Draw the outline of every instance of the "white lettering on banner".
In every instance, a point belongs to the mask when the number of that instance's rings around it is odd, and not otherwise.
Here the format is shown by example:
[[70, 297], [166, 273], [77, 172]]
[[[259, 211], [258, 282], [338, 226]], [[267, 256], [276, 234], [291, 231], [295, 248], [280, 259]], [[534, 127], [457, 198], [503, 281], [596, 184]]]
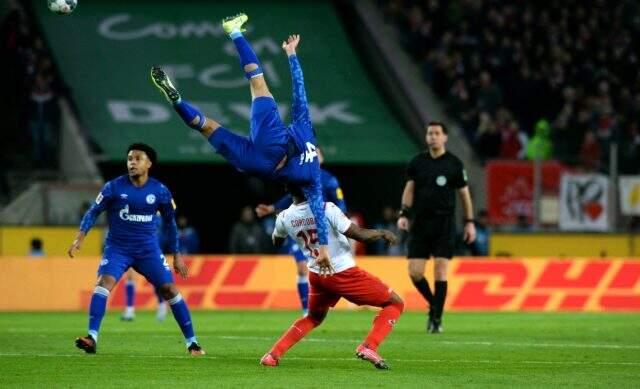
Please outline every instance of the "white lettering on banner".
[[209, 21], [186, 21], [180, 24], [176, 24], [165, 22], [157, 22], [145, 25], [131, 25], [127, 23], [133, 23], [131, 14], [117, 14], [106, 18], [98, 24], [98, 31], [100, 35], [108, 39], [115, 40], [133, 40], [151, 37], [162, 39], [166, 39], [181, 38], [186, 39], [195, 38], [220, 37], [225, 35], [220, 25]]
[[114, 121], [120, 123], [154, 124], [168, 121], [170, 119], [171, 115], [170, 111], [163, 105], [155, 103], [140, 101], [132, 101], [110, 100], [107, 103], [107, 107]]
[[603, 231], [607, 230], [609, 225], [608, 198], [609, 186], [607, 177], [603, 175], [591, 174], [563, 174], [561, 179], [559, 227], [564, 230], [594, 230]]
[[133, 214], [129, 214], [129, 206], [127, 205], [119, 212], [119, 216], [122, 220], [136, 222], [151, 222], [153, 219], [153, 215], [145, 215]]
[[[166, 104], [143, 101], [107, 100], [107, 108], [113, 120], [119, 123], [152, 124], [168, 122], [172, 114], [170, 107]], [[316, 104], [310, 104], [309, 108], [314, 125], [324, 125], [333, 121], [344, 124], [363, 124], [365, 119], [346, 110], [350, 103], [342, 101], [330, 103], [322, 108]], [[226, 107], [221, 107], [218, 103], [201, 101], [196, 104], [202, 110], [204, 114], [221, 121], [229, 121], [225, 114], [230, 111], [245, 120], [250, 120], [251, 104], [243, 102], [229, 102]], [[281, 103], [278, 107], [281, 117], [286, 118], [289, 112], [289, 104]]]

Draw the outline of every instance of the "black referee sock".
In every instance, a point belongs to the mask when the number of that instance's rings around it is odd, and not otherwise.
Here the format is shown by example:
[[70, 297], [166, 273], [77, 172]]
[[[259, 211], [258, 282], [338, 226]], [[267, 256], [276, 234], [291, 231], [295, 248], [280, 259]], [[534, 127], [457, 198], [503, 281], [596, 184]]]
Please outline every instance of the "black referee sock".
[[429, 304], [430, 310], [433, 309], [435, 301], [434, 300], [434, 296], [431, 291], [429, 284], [425, 277], [422, 277], [419, 281], [412, 280], [415, 287]]
[[435, 298], [434, 296], [436, 310], [435, 315], [435, 319], [439, 321], [442, 317], [447, 291], [448, 281], [435, 281]]

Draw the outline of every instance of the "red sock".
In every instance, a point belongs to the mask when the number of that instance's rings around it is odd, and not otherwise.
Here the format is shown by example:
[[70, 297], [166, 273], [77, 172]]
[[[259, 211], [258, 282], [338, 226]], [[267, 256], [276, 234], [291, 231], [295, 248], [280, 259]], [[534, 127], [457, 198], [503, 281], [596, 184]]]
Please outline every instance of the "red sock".
[[312, 319], [308, 316], [307, 316], [296, 321], [284, 334], [276, 343], [269, 352], [276, 358], [280, 358], [289, 349], [303, 338], [308, 333], [320, 323]]
[[364, 343], [367, 347], [376, 351], [379, 345], [391, 331], [402, 312], [405, 305], [401, 302], [399, 303], [393, 303], [384, 307], [374, 319], [372, 328], [365, 340]]

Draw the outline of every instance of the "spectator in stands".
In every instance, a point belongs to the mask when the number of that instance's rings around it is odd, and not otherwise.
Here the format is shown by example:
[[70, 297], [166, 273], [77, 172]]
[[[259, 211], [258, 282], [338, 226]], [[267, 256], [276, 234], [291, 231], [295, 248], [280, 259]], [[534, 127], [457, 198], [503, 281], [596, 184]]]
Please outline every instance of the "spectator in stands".
[[246, 206], [242, 208], [239, 221], [232, 226], [229, 242], [229, 251], [234, 254], [256, 254], [269, 252], [267, 246], [267, 237], [260, 225], [255, 219], [254, 212], [251, 206]]
[[194, 254], [199, 252], [199, 236], [197, 232], [194, 227], [190, 226], [187, 217], [184, 215], [180, 215], [177, 221], [178, 233], [178, 237], [180, 245], [180, 250], [182, 254]]
[[529, 142], [526, 149], [526, 159], [533, 160], [539, 159], [544, 161], [551, 158], [553, 148], [550, 137], [551, 128], [547, 120], [541, 119], [535, 124], [535, 133]]
[[30, 244], [29, 256], [32, 257], [44, 257], [45, 255], [44, 249], [43, 246], [43, 242], [40, 238], [34, 237], [36, 238], [31, 239]]
[[501, 132], [500, 155], [499, 153], [500, 158], [509, 159], [523, 159], [527, 143], [526, 135], [522, 134], [520, 130], [518, 124], [515, 120], [510, 120], [506, 125], [502, 127]]
[[480, 113], [480, 121], [477, 132], [477, 137], [476, 142], [478, 151], [483, 159], [492, 159], [498, 157], [500, 152], [502, 137], [490, 115], [486, 112]]
[[[403, 234], [397, 227], [397, 210], [390, 206], [385, 206], [382, 211], [382, 219], [374, 225], [374, 229], [379, 230], [387, 230], [392, 232], [396, 237], [400, 238]], [[374, 255], [402, 256], [405, 255], [404, 250], [404, 244], [399, 238], [394, 245], [389, 245], [385, 242], [376, 242], [373, 246], [373, 251]]]
[[481, 112], [487, 112], [493, 115], [502, 103], [502, 94], [498, 86], [494, 84], [488, 71], [483, 71], [480, 75], [479, 88], [476, 93], [477, 109]]
[[584, 139], [580, 148], [579, 156], [581, 167], [590, 172], [597, 172], [600, 168], [601, 155], [602, 153], [600, 145], [593, 131], [589, 131], [584, 134]]
[[28, 125], [33, 149], [33, 157], [37, 167], [57, 167], [57, 149], [58, 141], [57, 128], [56, 124], [59, 112], [58, 113], [57, 97], [52, 87], [53, 77], [43, 72], [39, 72], [35, 76], [31, 90], [28, 113], [29, 117], [29, 121]]

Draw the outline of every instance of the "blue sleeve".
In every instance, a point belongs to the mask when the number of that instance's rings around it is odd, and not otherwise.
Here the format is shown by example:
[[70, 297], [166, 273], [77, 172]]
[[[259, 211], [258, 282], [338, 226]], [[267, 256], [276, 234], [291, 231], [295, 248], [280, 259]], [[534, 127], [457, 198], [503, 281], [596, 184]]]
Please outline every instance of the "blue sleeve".
[[291, 195], [287, 194], [275, 202], [273, 205], [276, 210], [282, 210], [286, 209], [293, 203]]
[[159, 204], [159, 210], [161, 214], [164, 226], [166, 240], [167, 250], [172, 253], [178, 253], [179, 251], [178, 231], [175, 219], [175, 206], [170, 192], [165, 186], [162, 196], [162, 200]]
[[315, 219], [319, 243], [321, 245], [328, 245], [328, 225], [325, 214], [324, 201], [319, 174], [313, 185], [303, 187], [303, 191], [308, 202]]
[[308, 106], [308, 102], [306, 94], [302, 69], [299, 61], [296, 55], [293, 55], [288, 57], [292, 79], [293, 96], [292, 107], [292, 121], [305, 123], [309, 126], [311, 126], [311, 121]]
[[113, 197], [113, 192], [111, 182], [107, 182], [102, 189], [91, 206], [87, 211], [83, 217], [80, 224], [80, 230], [86, 235], [95, 223], [99, 215], [105, 210], [106, 210]]
[[325, 200], [333, 203], [340, 208], [341, 211], [346, 214], [347, 212], [347, 207], [344, 198], [342, 190], [338, 181], [335, 177], [333, 177], [324, 183], [323, 188], [325, 195]]

